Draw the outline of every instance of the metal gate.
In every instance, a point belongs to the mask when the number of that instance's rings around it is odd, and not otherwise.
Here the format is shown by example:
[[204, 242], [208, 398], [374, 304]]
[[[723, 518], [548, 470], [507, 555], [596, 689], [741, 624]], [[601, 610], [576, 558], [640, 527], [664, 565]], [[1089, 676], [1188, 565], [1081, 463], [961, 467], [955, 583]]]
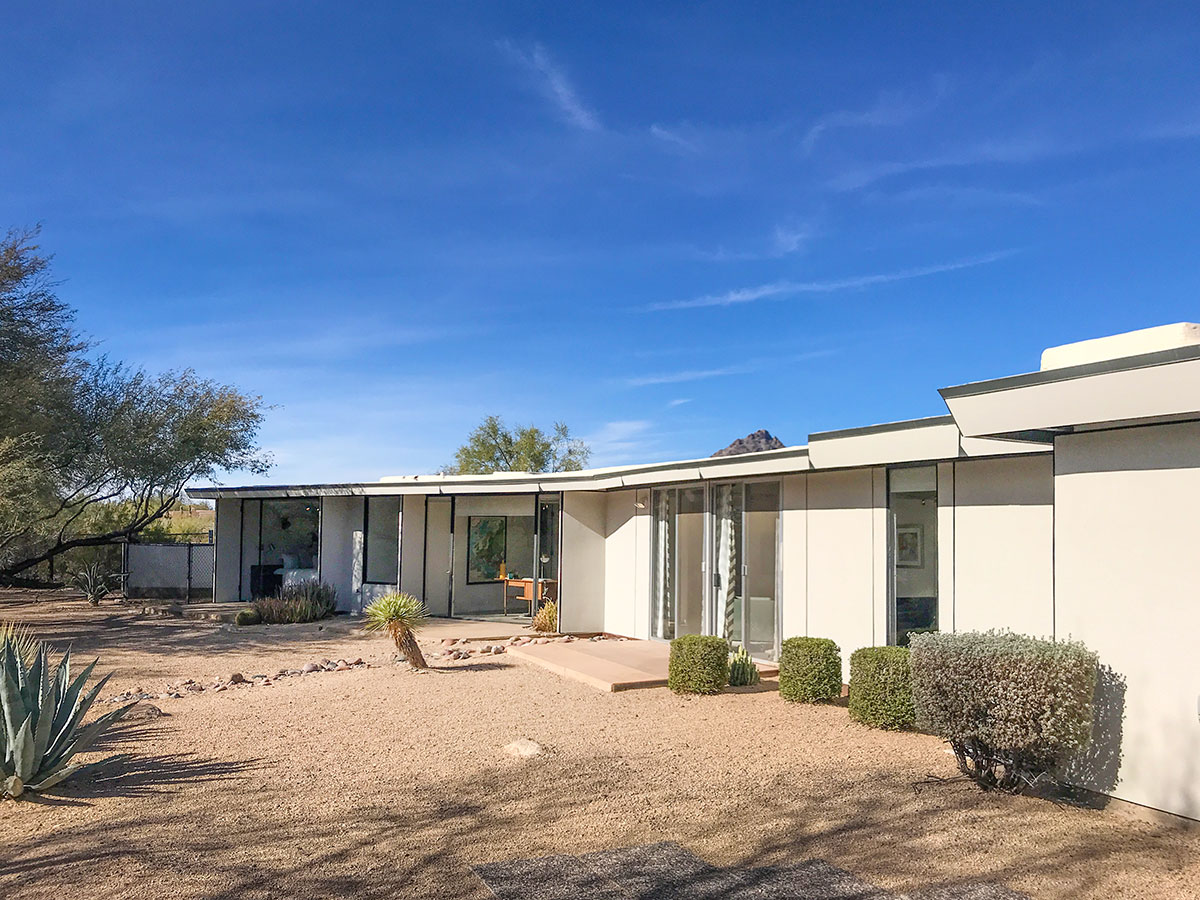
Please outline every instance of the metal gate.
[[166, 598], [190, 600], [212, 599], [215, 564], [215, 545], [210, 543], [131, 543], [125, 545], [124, 574], [124, 594], [126, 598]]

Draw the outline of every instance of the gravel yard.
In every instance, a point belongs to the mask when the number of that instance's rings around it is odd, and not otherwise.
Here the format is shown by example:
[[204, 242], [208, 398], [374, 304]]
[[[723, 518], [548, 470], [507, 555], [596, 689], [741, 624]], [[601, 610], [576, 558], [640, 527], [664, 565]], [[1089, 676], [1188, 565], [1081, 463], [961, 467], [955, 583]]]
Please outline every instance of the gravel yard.
[[[346, 620], [318, 626], [278, 626], [242, 634], [218, 624], [144, 618], [119, 606], [58, 599], [33, 605], [24, 594], [0, 594], [0, 619], [24, 620], [55, 644], [72, 643], [81, 658], [101, 655], [100, 672], [116, 672], [101, 697], [139, 688], [158, 693], [168, 683], [299, 670], [309, 660], [363, 659], [365, 666], [277, 679], [272, 683], [149, 700], [168, 715], [131, 722], [93, 756], [116, 758], [37, 802], [0, 803], [0, 896], [11, 898], [487, 897], [470, 866], [520, 857], [584, 853], [673, 839], [713, 863], [753, 865], [818, 857], [885, 887], [904, 891], [938, 883], [995, 880], [1039, 898], [1200, 897], [1200, 829], [1153, 825], [1113, 812], [1071, 808], [1033, 799], [985, 795], [960, 782], [913, 787], [928, 775], [954, 776], [953, 760], [933, 737], [871, 731], [851, 723], [843, 707], [785, 705], [768, 683], [708, 698], [683, 699], [661, 689], [605, 694], [505, 654], [461, 661], [433, 660], [433, 671], [417, 674], [394, 664], [388, 638], [364, 635]], [[523, 737], [544, 746], [546, 754], [522, 760], [500, 749]]]

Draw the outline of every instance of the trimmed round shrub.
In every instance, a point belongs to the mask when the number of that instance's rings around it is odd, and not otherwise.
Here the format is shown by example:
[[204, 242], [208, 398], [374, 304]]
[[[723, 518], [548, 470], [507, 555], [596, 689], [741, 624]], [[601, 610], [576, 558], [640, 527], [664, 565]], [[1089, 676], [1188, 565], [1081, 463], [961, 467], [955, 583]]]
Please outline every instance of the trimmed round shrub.
[[842, 688], [842, 671], [840, 649], [836, 643], [830, 639], [807, 637], [793, 637], [782, 641], [779, 665], [779, 690], [782, 698], [789, 701], [810, 703], [833, 700], [840, 697]]
[[250, 607], [238, 611], [235, 617], [235, 624], [239, 626], [247, 626], [261, 624], [262, 618], [257, 609]]
[[913, 727], [915, 720], [909, 652], [906, 647], [882, 646], [857, 649], [851, 656], [848, 707], [850, 716], [864, 725], [883, 729], [904, 729]]
[[1043, 781], [1058, 779], [1068, 762], [1090, 743], [1098, 665], [1097, 656], [1078, 642], [1044, 640], [1007, 632], [949, 634], [935, 633], [913, 636], [910, 659], [917, 726], [950, 742], [961, 772], [984, 788], [1019, 793]]
[[729, 679], [729, 644], [723, 637], [700, 635], [686, 635], [674, 639], [670, 645], [668, 687], [674, 692], [684, 694], [715, 694], [724, 689]]

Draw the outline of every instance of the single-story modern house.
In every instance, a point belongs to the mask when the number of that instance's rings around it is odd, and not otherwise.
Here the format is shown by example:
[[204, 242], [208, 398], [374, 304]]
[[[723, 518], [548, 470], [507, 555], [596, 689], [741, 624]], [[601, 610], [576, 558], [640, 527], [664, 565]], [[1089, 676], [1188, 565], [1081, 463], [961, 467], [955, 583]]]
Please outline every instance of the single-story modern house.
[[1200, 819], [1200, 326], [1181, 323], [1045, 350], [1039, 371], [941, 389], [949, 415], [810, 435], [808, 445], [734, 456], [558, 473], [390, 477], [372, 483], [203, 488], [190, 495], [217, 500], [215, 600], [248, 600], [288, 581], [317, 576], [337, 587], [344, 608], [355, 612], [377, 595], [399, 588], [422, 597], [434, 615], [467, 617], [526, 616], [540, 600], [558, 600], [561, 630], [667, 640], [684, 633], [724, 634], [762, 660], [776, 659], [781, 638], [800, 634], [833, 638], [848, 657], [858, 647], [905, 642], [914, 629], [1003, 630], [1084, 641], [1108, 668], [1098, 750], [1077, 783], [1144, 806]]

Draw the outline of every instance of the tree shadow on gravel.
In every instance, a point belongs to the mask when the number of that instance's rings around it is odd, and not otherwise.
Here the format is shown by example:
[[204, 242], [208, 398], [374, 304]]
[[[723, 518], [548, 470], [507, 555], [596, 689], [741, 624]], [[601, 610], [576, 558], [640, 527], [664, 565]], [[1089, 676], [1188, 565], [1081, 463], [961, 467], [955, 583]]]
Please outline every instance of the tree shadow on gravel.
[[[130, 866], [172, 866], [176, 896], [226, 900], [275, 897], [352, 896], [368, 900], [412, 896], [489, 897], [471, 869], [480, 864], [556, 854], [579, 854], [673, 839], [715, 865], [752, 868], [820, 857], [868, 881], [896, 890], [996, 882], [1031, 891], [1038, 900], [1114, 896], [1110, 880], [1115, 872], [1155, 871], [1146, 884], [1161, 888], [1195, 860], [1197, 840], [1170, 831], [1145, 831], [1097, 813], [1058, 809], [1043, 802], [984, 794], [960, 783], [915, 791], [911, 777], [889, 776], [801, 784], [785, 773], [770, 781], [741, 779], [733, 766], [726, 785], [704, 784], [691, 773], [651, 783], [632, 760], [617, 756], [565, 757], [553, 754], [523, 763], [501, 758], [463, 778], [427, 777], [411, 785], [378, 786], [352, 799], [341, 797], [331, 784], [307, 813], [294, 807], [295, 797], [272, 799], [268, 780], [225, 780], [253, 766], [214, 764], [174, 757], [150, 758], [123, 790], [134, 791], [198, 780], [214, 782], [208, 810], [237, 808], [237, 814], [211, 823], [187, 800], [124, 819], [63, 825], [52, 842], [15, 840], [9, 846], [10, 872], [24, 883], [84, 884], [101, 895], [105, 879], [127, 874]], [[100, 783], [82, 790], [104, 791]]]

